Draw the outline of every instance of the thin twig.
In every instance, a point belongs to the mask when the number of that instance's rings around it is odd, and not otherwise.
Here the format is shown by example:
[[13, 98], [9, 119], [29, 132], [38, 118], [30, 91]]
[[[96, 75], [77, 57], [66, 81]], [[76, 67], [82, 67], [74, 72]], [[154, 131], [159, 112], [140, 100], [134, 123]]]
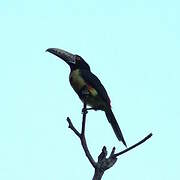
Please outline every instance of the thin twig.
[[86, 117], [88, 110], [92, 110], [91, 109], [87, 109], [87, 106], [86, 101], [88, 96], [88, 92], [85, 88], [84, 95], [85, 95], [83, 108], [82, 111], [83, 116], [82, 118], [82, 122], [81, 133], [75, 128], [71, 121], [69, 117], [67, 119], [69, 126], [69, 127], [79, 138], [81, 142], [81, 144], [86, 155], [86, 156], [92, 165], [94, 167], [95, 171], [93, 178], [93, 180], [101, 180], [102, 177], [105, 171], [110, 168], [116, 163], [117, 159], [117, 157], [129, 151], [134, 148], [143, 143], [147, 140], [152, 136], [152, 133], [151, 133], [143, 139], [137, 143], [126, 149], [118, 153], [115, 153], [115, 148], [114, 146], [108, 158], [107, 155], [107, 151], [105, 145], [102, 149], [102, 151], [98, 157], [98, 162], [95, 162], [95, 161], [90, 153], [90, 152], [87, 145], [85, 135]]
[[92, 156], [93, 155], [91, 155], [86, 142], [85, 133], [86, 118], [87, 113], [86, 106], [87, 108], [86, 100], [87, 100], [85, 97], [83, 110], [83, 114], [82, 127], [81, 136], [80, 140], [81, 138], [81, 143], [85, 153], [88, 159], [94, 168], [96, 168], [96, 163]]
[[69, 128], [80, 138], [81, 135], [74, 126], [71, 121], [69, 117], [67, 117], [68, 125], [69, 123]]
[[95, 169], [97, 165], [97, 164], [90, 153], [90, 152], [87, 145], [86, 140], [84, 136], [82, 136], [81, 141], [82, 146], [87, 157], [90, 162]]
[[85, 136], [85, 130], [86, 120], [86, 116], [87, 112], [86, 107], [87, 106], [86, 101], [88, 99], [84, 98], [84, 103], [82, 113], [83, 113], [82, 124], [81, 135], [84, 136]]
[[79, 133], [79, 132], [73, 125], [70, 119], [71, 118], [67, 118], [67, 120], [69, 124], [69, 128], [79, 137], [84, 151], [88, 159], [94, 168], [96, 168], [97, 164], [90, 153], [90, 152], [87, 145], [85, 136], [85, 132], [86, 118], [87, 111], [86, 108], [87, 104], [86, 106], [86, 102], [84, 102], [84, 107], [82, 111], [83, 115], [82, 126], [81, 133]]
[[134, 148], [143, 143], [150, 138], [151, 138], [152, 134], [151, 132], [149, 135], [148, 135], [143, 139], [137, 143], [126, 149], [120, 152], [113, 155], [115, 157], [119, 156], [129, 151]]

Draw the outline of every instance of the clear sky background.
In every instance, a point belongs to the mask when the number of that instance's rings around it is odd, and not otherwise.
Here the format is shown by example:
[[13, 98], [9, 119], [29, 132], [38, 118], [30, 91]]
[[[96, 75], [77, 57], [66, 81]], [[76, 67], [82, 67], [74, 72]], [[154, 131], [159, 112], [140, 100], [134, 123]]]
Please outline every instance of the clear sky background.
[[[68, 128], [66, 117], [70, 117], [76, 127], [80, 128], [81, 122], [81, 112], [82, 104], [71, 88], [68, 81], [69, 67], [55, 56], [45, 52], [46, 48], [57, 47], [81, 55], [90, 65], [93, 72], [99, 77], [106, 88], [111, 98], [113, 110], [129, 146], [144, 138], [150, 131], [154, 134], [152, 138], [142, 145], [120, 157], [116, 165], [105, 173], [103, 180], [115, 180], [119, 179], [128, 180], [132, 179], [145, 180], [180, 180], [180, 174], [180, 63], [180, 4], [178, 0], [128, 0], [124, 1], [114, 0], [110, 1], [102, 0], [81, 1], [59, 0], [43, 1], [8, 0], [0, 2], [0, 81], [1, 85], [0, 92], [0, 180], [30, 180], [91, 179], [93, 175], [93, 169], [84, 154], [78, 138]], [[118, 151], [123, 150], [124, 146], [117, 140], [103, 112], [88, 112], [87, 127], [87, 139], [89, 148], [95, 160], [105, 144], [110, 152], [114, 145]]]

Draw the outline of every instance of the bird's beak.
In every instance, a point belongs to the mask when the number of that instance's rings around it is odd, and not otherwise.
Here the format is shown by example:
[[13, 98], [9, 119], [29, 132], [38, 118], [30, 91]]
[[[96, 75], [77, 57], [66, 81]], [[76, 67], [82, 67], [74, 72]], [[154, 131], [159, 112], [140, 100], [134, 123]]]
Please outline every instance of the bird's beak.
[[46, 51], [51, 53], [57, 56], [65, 61], [66, 63], [71, 64], [75, 64], [76, 62], [75, 57], [76, 56], [64, 50], [56, 48], [48, 48]]

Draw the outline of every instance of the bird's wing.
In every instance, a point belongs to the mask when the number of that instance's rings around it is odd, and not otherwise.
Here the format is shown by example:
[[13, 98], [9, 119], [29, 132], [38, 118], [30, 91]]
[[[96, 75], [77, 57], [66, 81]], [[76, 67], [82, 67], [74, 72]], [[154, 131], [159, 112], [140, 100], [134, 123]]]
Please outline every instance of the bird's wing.
[[100, 81], [94, 74], [87, 70], [81, 70], [81, 75], [85, 81], [86, 81], [88, 85], [92, 86], [97, 91], [99, 96], [106, 102], [107, 102], [109, 106], [110, 104], [110, 99], [105, 88], [104, 87], [101, 83]]

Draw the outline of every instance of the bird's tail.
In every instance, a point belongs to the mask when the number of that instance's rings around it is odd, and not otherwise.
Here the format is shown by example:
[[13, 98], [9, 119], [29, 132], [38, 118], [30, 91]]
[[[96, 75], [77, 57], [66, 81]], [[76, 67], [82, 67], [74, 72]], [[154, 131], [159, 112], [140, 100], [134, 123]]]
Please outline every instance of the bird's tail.
[[112, 108], [107, 108], [109, 109], [106, 109], [105, 113], [107, 118], [113, 129], [115, 134], [116, 134], [116, 138], [117, 137], [119, 141], [123, 141], [121, 142], [127, 147], [126, 143], [124, 139], [123, 135], [119, 126], [111, 109]]

